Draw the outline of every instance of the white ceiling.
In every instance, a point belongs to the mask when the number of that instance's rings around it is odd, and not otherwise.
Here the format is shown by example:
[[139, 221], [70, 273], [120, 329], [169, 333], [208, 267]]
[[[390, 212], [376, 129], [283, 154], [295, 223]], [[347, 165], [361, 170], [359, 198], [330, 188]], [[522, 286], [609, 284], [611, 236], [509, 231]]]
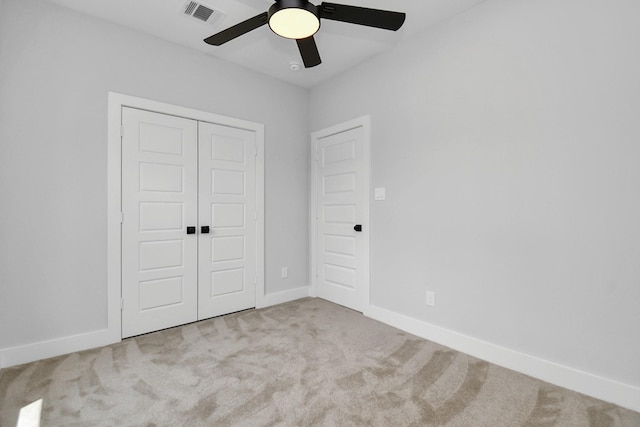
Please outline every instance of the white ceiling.
[[[383, 30], [328, 20], [323, 20], [315, 39], [323, 62], [319, 66], [294, 72], [289, 69], [290, 62], [302, 62], [295, 41], [282, 38], [272, 33], [267, 25], [235, 39], [219, 47], [211, 46], [203, 42], [203, 39], [228, 27], [266, 11], [274, 0], [195, 0], [200, 3], [222, 13], [220, 18], [208, 24], [183, 13], [188, 0], [47, 0], [54, 3], [128, 27], [205, 53], [223, 59], [302, 87], [312, 87], [392, 47], [402, 41], [438, 22], [449, 18], [486, 0], [336, 0], [331, 2], [358, 6], [404, 12], [408, 15], [404, 25], [398, 32]], [[311, 0], [316, 5], [322, 1]]]

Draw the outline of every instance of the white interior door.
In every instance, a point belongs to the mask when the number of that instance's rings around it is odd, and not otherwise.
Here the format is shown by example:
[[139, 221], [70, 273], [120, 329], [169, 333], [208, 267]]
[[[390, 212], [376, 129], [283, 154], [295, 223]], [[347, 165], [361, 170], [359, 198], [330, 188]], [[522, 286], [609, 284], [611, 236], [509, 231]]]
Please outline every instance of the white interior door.
[[122, 168], [122, 296], [123, 300], [122, 323], [122, 336], [127, 337], [195, 321], [197, 301], [197, 234], [187, 234], [187, 226], [197, 226], [197, 121], [123, 107]]
[[363, 311], [365, 292], [368, 292], [368, 192], [368, 178], [363, 149], [364, 133], [362, 126], [358, 126], [335, 132], [322, 132], [314, 135], [316, 155], [316, 185], [317, 209], [316, 258], [316, 278], [317, 296], [358, 311]]
[[198, 280], [199, 284], [198, 317], [202, 319], [254, 307], [256, 303], [257, 259], [256, 222], [257, 218], [256, 199], [256, 160], [257, 150], [254, 132], [230, 127], [201, 122], [199, 126], [199, 181], [200, 185], [199, 200], [200, 227], [209, 227], [208, 233], [201, 233], [199, 241], [199, 255]]

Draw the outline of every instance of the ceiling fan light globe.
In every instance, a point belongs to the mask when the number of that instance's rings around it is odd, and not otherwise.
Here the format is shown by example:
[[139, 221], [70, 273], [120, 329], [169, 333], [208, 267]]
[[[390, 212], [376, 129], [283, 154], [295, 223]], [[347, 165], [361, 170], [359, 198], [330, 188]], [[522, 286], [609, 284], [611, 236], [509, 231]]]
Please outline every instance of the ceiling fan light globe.
[[290, 1], [277, 1], [269, 10], [269, 26], [273, 32], [282, 37], [290, 39], [302, 39], [310, 37], [316, 33], [320, 27], [320, 21], [318, 17], [316, 7], [305, 0], [299, 1], [288, 0]]

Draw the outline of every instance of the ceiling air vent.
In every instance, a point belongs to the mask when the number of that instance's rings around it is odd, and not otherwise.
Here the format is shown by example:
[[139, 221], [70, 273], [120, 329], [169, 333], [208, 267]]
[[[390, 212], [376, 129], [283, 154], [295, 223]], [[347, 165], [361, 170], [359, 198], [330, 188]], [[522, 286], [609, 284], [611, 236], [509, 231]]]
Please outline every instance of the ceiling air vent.
[[198, 19], [204, 22], [212, 22], [217, 18], [218, 12], [211, 8], [197, 2], [192, 1], [188, 1], [185, 5], [184, 10], [184, 14]]

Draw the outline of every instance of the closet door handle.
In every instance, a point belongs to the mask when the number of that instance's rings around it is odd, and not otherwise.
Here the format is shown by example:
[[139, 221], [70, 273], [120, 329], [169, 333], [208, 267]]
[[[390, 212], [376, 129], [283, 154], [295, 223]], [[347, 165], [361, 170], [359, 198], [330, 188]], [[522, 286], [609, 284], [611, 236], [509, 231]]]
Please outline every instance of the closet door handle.
[[186, 233], [189, 234], [195, 234], [196, 232], [196, 227], [194, 226], [188, 226], [187, 229]]
[[202, 226], [201, 229], [201, 234], [209, 234], [210, 231], [210, 227], [208, 226]]
[[363, 231], [362, 230], [362, 225], [359, 224], [354, 226], [354, 231], [359, 232]]

